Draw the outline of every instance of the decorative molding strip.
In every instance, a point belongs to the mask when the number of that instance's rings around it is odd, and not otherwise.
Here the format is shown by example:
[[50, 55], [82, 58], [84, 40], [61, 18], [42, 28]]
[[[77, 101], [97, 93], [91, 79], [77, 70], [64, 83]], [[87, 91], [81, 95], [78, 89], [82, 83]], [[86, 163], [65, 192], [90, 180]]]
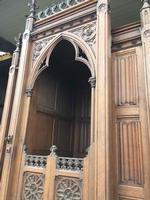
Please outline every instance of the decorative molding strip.
[[47, 164], [47, 156], [43, 156], [31, 155], [26, 155], [25, 162], [25, 164], [26, 166], [39, 167], [45, 168]]
[[59, 157], [58, 156], [57, 163], [57, 169], [61, 170], [65, 170], [78, 171], [82, 171], [83, 169], [83, 159], [77, 158], [60, 157]]
[[56, 3], [50, 6], [44, 10], [39, 12], [37, 15], [37, 20], [41, 20], [42, 19], [53, 15], [63, 11], [74, 6], [83, 2], [88, 1], [86, 0], [64, 0], [60, 2], [56, 4]]

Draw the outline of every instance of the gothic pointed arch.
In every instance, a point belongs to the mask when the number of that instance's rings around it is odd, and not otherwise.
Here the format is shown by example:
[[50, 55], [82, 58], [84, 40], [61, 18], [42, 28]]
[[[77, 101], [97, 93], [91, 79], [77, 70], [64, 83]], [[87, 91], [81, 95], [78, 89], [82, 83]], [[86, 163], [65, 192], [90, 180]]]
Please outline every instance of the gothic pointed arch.
[[[42, 50], [42, 51], [38, 57], [33, 64], [33, 66], [32, 70], [28, 79], [28, 89], [32, 89], [34, 85], [36, 79], [42, 71], [46, 69], [48, 66], [49, 59], [53, 50], [56, 46], [61, 40], [66, 40], [70, 42], [73, 46], [75, 50], [75, 60], [83, 63], [89, 68], [91, 75], [91, 77], [95, 78], [96, 77], [95, 66], [95, 62], [96, 62], [94, 53], [93, 52], [87, 43], [81, 38], [71, 33], [67, 32], [63, 32], [63, 33], [58, 34], [52, 38]], [[85, 56], [81, 55], [81, 51], [82, 51]]]

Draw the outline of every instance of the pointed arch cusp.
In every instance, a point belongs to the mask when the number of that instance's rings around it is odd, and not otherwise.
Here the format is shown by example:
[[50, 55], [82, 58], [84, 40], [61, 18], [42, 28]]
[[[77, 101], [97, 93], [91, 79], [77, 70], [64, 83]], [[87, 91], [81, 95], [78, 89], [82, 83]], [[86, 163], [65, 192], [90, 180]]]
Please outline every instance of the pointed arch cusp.
[[[75, 50], [75, 60], [83, 62], [89, 68], [92, 77], [96, 77], [95, 70], [95, 56], [93, 52], [89, 46], [84, 40], [73, 34], [71, 33], [65, 32], [57, 35], [47, 44], [35, 62], [29, 77], [28, 82], [28, 88], [32, 89], [36, 80], [40, 73], [48, 67], [51, 54], [53, 50], [56, 46], [61, 40], [66, 40], [70, 42], [73, 46]], [[88, 60], [85, 59], [80, 57], [79, 54], [79, 47], [84, 52]], [[41, 68], [41, 66], [44, 61], [45, 59], [45, 63], [44, 67]]]

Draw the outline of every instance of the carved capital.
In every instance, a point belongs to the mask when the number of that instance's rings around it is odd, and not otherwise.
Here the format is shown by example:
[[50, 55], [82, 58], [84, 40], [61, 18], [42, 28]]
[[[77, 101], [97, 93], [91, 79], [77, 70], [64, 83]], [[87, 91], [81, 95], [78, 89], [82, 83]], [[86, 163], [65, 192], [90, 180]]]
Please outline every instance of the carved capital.
[[90, 77], [88, 82], [90, 83], [91, 87], [91, 88], [95, 88], [96, 86], [96, 78], [94, 77]]
[[31, 88], [27, 88], [25, 92], [27, 97], [32, 97], [33, 91], [33, 89]]

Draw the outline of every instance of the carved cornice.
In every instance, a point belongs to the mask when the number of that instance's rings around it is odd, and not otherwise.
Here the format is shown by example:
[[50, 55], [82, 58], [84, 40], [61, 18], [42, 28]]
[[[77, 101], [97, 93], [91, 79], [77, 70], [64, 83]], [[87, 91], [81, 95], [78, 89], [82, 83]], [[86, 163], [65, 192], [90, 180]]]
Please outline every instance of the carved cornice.
[[40, 20], [56, 14], [72, 7], [82, 3], [86, 1], [87, 0], [64, 0], [58, 3], [56, 3], [48, 7], [44, 10], [39, 12], [36, 17], [37, 20]]

